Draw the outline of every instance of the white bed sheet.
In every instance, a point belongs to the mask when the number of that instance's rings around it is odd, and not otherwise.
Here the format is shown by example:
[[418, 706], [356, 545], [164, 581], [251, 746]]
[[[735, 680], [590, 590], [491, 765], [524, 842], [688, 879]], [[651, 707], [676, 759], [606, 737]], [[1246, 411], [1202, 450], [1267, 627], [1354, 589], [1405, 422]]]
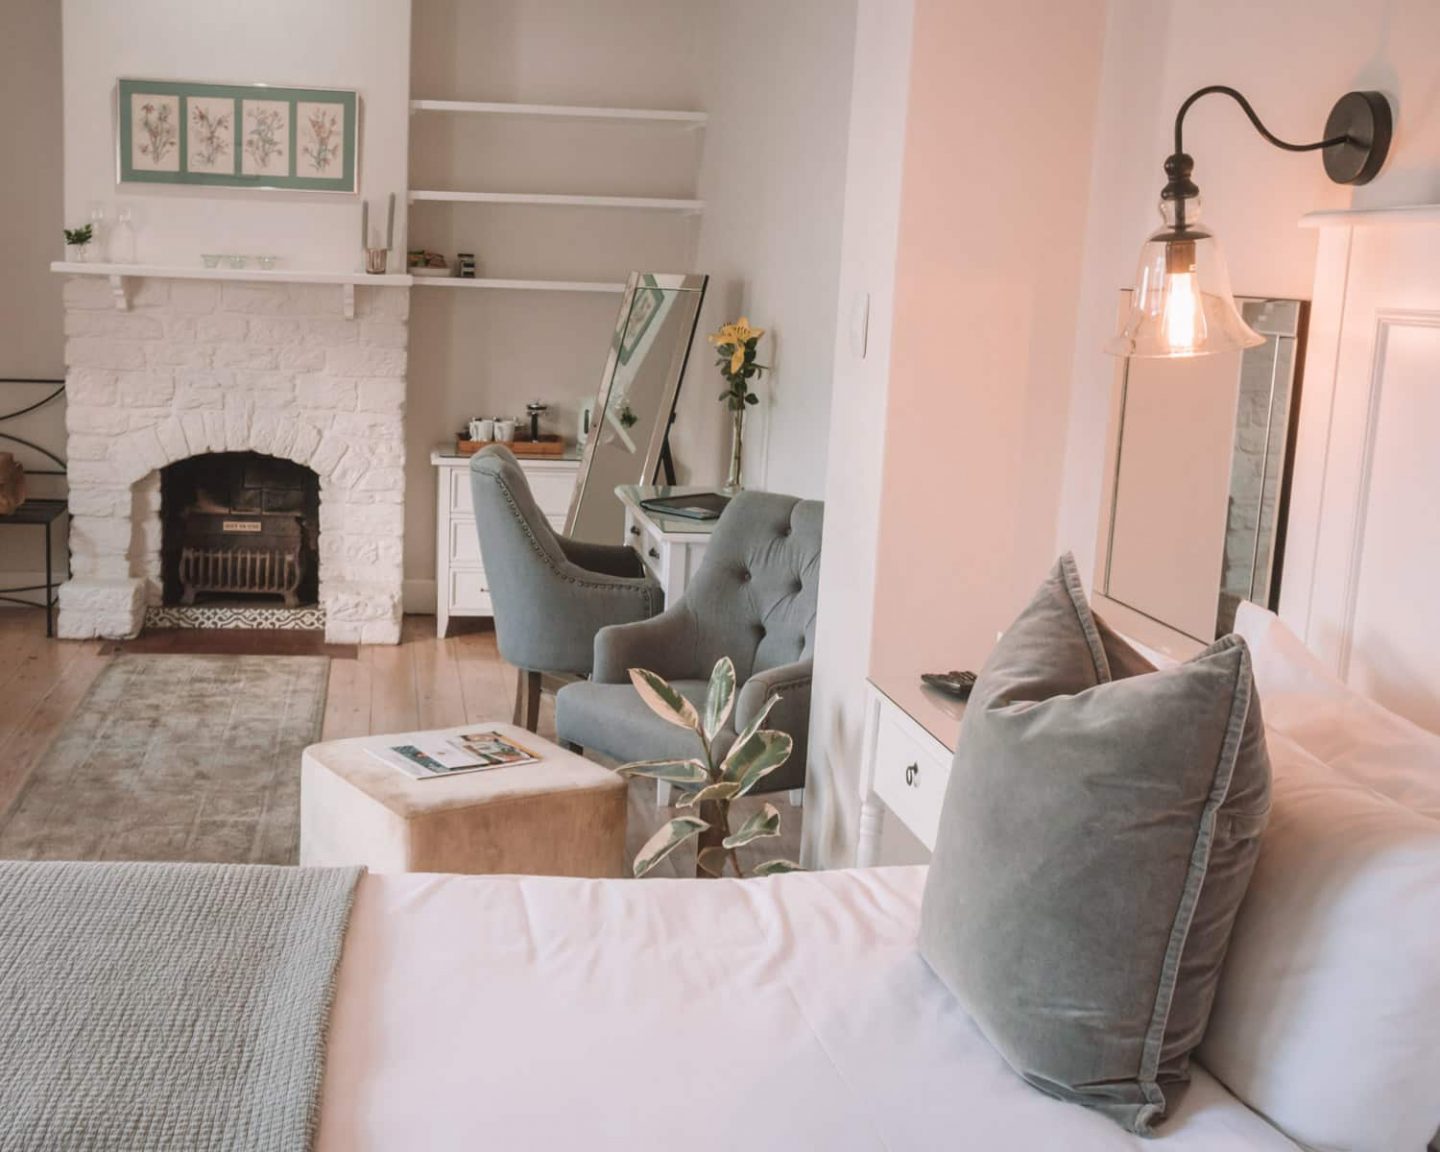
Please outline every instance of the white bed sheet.
[[1296, 1148], [1201, 1070], [1160, 1139], [1134, 1138], [1097, 1114], [1047, 1098], [1010, 1072], [919, 957], [915, 945], [924, 868], [892, 868], [789, 876], [759, 881], [595, 881], [540, 878], [368, 875], [360, 883], [339, 973], [317, 1145], [322, 1152], [380, 1149], [688, 1149], [903, 1149], [1221, 1152]]

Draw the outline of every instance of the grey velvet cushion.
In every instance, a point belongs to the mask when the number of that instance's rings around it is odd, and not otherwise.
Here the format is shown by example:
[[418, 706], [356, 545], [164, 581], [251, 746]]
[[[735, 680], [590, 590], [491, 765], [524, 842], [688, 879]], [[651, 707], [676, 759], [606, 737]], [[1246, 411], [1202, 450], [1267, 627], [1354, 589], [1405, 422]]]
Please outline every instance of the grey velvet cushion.
[[1188, 1077], [1189, 1056], [1203, 1035], [1236, 912], [1249, 882], [1269, 808], [1269, 762], [1248, 650], [1239, 637], [1226, 637], [1186, 664], [1157, 672], [1090, 612], [1072, 559], [1066, 556], [999, 643], [978, 679], [963, 721], [922, 907], [920, 951], [1002, 1055], [1030, 1083], [1052, 1095], [1097, 1109], [1132, 1131], [1146, 1135], [1163, 1116]]
[[[567, 694], [563, 705], [557, 700], [557, 728], [563, 739], [618, 760], [632, 761], [695, 758], [700, 752], [695, 734], [657, 719], [628, 681], [624, 685], [594, 683], [570, 685], [561, 691]], [[672, 679], [670, 684], [702, 711], [708, 687], [708, 681]], [[715, 746], [717, 756], [727, 753], [737, 734], [732, 719], [717, 736]], [[558, 718], [563, 711], [563, 725], [558, 723]], [[582, 686], [586, 691], [570, 692]]]

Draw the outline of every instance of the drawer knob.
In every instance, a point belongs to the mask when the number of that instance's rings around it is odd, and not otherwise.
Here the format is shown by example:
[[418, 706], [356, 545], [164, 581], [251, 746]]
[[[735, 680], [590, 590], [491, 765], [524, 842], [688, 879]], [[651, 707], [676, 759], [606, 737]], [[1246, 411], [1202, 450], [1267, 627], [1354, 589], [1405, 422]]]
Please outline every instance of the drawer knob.
[[641, 531], [639, 527], [632, 524], [629, 529], [630, 535], [637, 537], [641, 535]]
[[660, 558], [660, 554], [658, 550], [654, 548], [648, 549], [648, 555], [653, 559], [657, 560]]
[[919, 776], [919, 768], [918, 763], [913, 763], [905, 768], [905, 781], [908, 787], [915, 787]]

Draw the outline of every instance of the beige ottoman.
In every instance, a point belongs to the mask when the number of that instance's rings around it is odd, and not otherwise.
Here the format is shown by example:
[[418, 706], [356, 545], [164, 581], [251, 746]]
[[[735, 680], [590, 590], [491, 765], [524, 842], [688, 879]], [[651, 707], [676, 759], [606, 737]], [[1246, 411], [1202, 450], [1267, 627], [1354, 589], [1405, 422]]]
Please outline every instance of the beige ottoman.
[[485, 722], [446, 731], [442, 735], [494, 730], [535, 752], [541, 762], [418, 781], [375, 758], [366, 748], [387, 741], [383, 736], [315, 744], [305, 751], [302, 762], [300, 863], [306, 866], [365, 865], [377, 872], [499, 873], [593, 877], [625, 876], [626, 783], [617, 774], [511, 725]]

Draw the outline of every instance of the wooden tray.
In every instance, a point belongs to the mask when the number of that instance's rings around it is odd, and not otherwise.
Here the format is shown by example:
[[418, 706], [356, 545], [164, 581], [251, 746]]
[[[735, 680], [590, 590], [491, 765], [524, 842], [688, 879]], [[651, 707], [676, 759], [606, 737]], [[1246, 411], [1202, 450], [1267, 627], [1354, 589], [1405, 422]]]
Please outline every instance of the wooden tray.
[[562, 456], [567, 448], [565, 442], [560, 436], [544, 436], [538, 441], [473, 441], [462, 439], [457, 439], [457, 453], [463, 456], [473, 455], [491, 443], [497, 443], [509, 449], [515, 456], [523, 458], [542, 458]]

